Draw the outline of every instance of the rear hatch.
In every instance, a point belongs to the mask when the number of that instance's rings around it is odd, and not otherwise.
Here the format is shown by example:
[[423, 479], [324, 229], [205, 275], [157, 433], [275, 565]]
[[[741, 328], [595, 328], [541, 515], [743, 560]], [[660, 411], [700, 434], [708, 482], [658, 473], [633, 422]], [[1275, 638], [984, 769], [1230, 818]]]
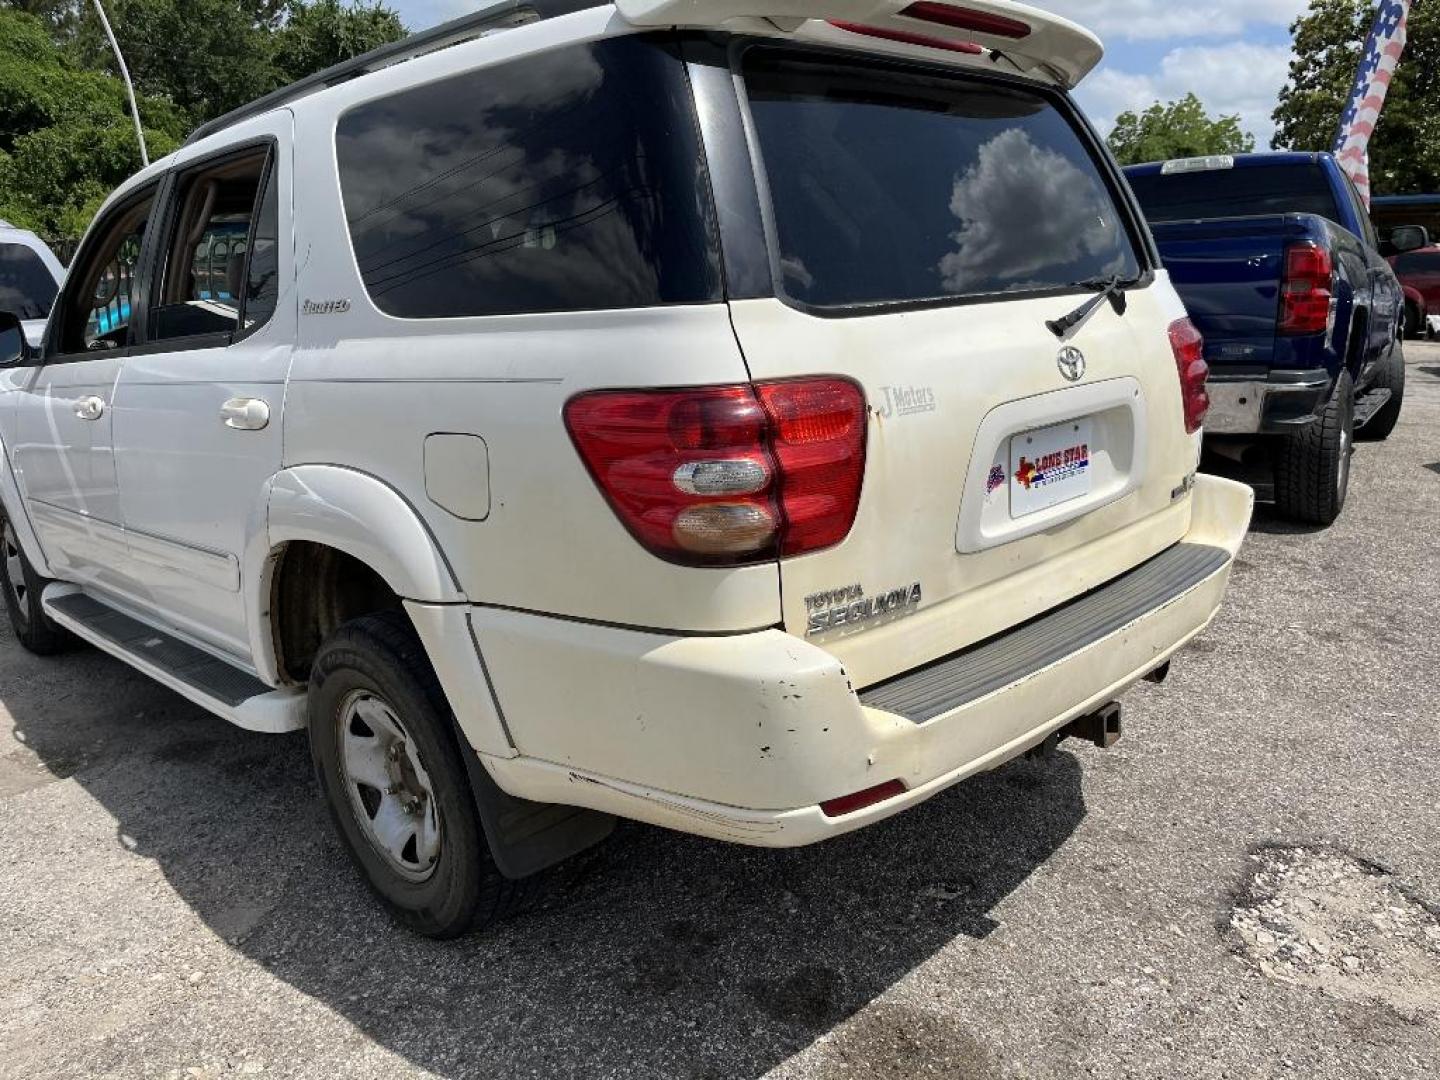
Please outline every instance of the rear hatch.
[[[861, 385], [871, 408], [866, 468], [857, 519], [846, 541], [825, 551], [781, 562], [784, 625], [840, 656], [858, 687], [868, 685], [1004, 631], [1112, 579], [1181, 539], [1188, 526], [1187, 477], [1194, 469], [1199, 444], [1185, 431], [1179, 379], [1167, 329], [1185, 313], [1162, 277], [1151, 279], [1138, 225], [1100, 152], [1064, 97], [1053, 90], [966, 73], [765, 46], [750, 49], [742, 63], [761, 176], [766, 186], [784, 298], [732, 301], [733, 323], [754, 380], [835, 373]], [[1095, 290], [1076, 284], [1111, 277], [1133, 282], [1123, 316], [1105, 302], [1063, 344], [1045, 324], [1078, 308]]]

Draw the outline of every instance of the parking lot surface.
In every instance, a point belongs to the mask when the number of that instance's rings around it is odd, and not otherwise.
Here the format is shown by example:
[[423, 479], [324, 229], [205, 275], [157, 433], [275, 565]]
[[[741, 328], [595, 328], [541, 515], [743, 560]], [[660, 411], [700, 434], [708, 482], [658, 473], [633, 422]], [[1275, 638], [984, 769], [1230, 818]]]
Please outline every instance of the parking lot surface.
[[687, 1078], [1038, 1077], [1433, 1077], [1440, 1054], [1440, 828], [1440, 347], [1410, 345], [1408, 406], [1390, 442], [1359, 446], [1349, 508], [1325, 533], [1286, 526], [1262, 507], [1218, 622], [1179, 659], [1169, 683], [1137, 689], [1126, 701], [1126, 739], [1108, 753], [1071, 744], [1049, 760], [1019, 762], [859, 835], [800, 852], [756, 852], [630, 825], [562, 877], [546, 905], [487, 934], [444, 945], [415, 938], [390, 924], [350, 870], [315, 794], [304, 739], [242, 733], [90, 649], [39, 661], [0, 630], [0, 1077], [585, 1077]]

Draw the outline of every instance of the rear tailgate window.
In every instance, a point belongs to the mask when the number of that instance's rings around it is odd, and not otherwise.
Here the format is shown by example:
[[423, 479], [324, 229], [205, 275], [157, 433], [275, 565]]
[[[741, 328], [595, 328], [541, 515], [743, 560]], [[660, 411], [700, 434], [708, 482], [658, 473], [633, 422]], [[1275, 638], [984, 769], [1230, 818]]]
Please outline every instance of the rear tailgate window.
[[999, 80], [906, 67], [756, 49], [746, 55], [745, 82], [772, 202], [785, 295], [806, 307], [832, 308], [932, 301], [1067, 289], [1079, 282], [1114, 276], [1132, 280], [1142, 273], [1136, 242], [1091, 147], [1054, 96]]
[[1150, 222], [1165, 222], [1295, 213], [1312, 214], [1339, 222], [1336, 197], [1322, 168], [1318, 165], [1271, 165], [1168, 175], [1153, 173], [1130, 176], [1130, 182]]

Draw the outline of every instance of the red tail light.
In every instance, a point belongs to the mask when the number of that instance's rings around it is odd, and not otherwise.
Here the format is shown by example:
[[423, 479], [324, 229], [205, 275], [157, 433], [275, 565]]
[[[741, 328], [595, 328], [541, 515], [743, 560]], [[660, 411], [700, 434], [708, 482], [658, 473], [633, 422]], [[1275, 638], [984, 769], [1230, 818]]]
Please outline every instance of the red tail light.
[[798, 555], [838, 544], [853, 527], [863, 477], [867, 422], [863, 392], [849, 380], [829, 378], [667, 391], [602, 391], [579, 395], [566, 405], [564, 420], [581, 457], [622, 522], [645, 547], [663, 559], [689, 565], [732, 565]]
[[901, 16], [966, 30], [1014, 39], [1022, 39], [1030, 35], [1032, 28], [1025, 22], [1003, 16], [937, 2], [915, 2], [898, 12]]
[[1181, 387], [1186, 433], [1193, 434], [1202, 427], [1210, 406], [1207, 385], [1209, 369], [1204, 357], [1204, 338], [1189, 318], [1173, 323], [1169, 329], [1169, 337], [1176, 361]]
[[1331, 313], [1334, 265], [1330, 252], [1310, 241], [1290, 245], [1286, 252], [1284, 274], [1282, 279], [1279, 330], [1281, 334], [1296, 335], [1323, 333], [1328, 329]]
[[970, 42], [949, 40], [895, 28], [868, 25], [842, 20], [830, 20], [830, 25], [847, 32], [899, 43], [973, 55], [983, 55], [984, 51], [979, 45]]

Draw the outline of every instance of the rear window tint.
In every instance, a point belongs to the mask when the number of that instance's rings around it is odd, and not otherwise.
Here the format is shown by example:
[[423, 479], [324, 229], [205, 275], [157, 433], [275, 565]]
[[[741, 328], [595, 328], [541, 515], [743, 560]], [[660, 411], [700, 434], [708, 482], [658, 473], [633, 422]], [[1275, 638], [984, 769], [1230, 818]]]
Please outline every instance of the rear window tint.
[[692, 107], [682, 63], [651, 42], [630, 38], [558, 50], [455, 77], [353, 108], [338, 122], [337, 151], [345, 212], [358, 265], [369, 295], [380, 310], [401, 318], [434, 318], [635, 307], [720, 300], [718, 257]]
[[1141, 270], [1133, 238], [1090, 148], [1053, 98], [991, 80], [756, 50], [747, 57], [744, 75], [771, 196], [785, 293], [794, 300], [815, 307], [840, 307], [1058, 289], [1105, 276], [1138, 277]]
[[1337, 199], [1326, 175], [1319, 165], [1267, 165], [1164, 176], [1157, 173], [1130, 176], [1130, 182], [1150, 222], [1159, 222], [1295, 213], [1315, 214], [1340, 224]]
[[12, 313], [22, 319], [39, 319], [47, 316], [58, 292], [58, 286], [50, 271], [35, 252], [27, 246], [16, 244], [0, 244], [0, 310]]

